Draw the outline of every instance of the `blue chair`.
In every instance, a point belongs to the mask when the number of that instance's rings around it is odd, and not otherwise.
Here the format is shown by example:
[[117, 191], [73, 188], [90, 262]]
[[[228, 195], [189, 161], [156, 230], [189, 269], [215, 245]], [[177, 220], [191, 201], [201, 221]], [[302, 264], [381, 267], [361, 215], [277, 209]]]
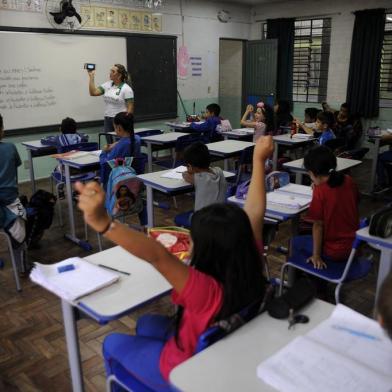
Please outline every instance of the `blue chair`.
[[[363, 278], [368, 274], [372, 266], [371, 260], [361, 257], [355, 258], [356, 252], [362, 241], [355, 239], [353, 243], [351, 252], [346, 263], [342, 262], [328, 262], [328, 268], [324, 269], [315, 269], [312, 263], [307, 263], [307, 259], [312, 255], [298, 244], [297, 249], [291, 249], [290, 255], [287, 262], [283, 265], [281, 270], [280, 291], [280, 295], [282, 294], [285, 274], [285, 272], [289, 267], [303, 271], [309, 274], [329, 282], [336, 284], [335, 293], [335, 298], [336, 304], [338, 304], [340, 291], [343, 283]], [[360, 228], [366, 227], [368, 224], [367, 220], [363, 219], [360, 224]], [[312, 236], [301, 236], [305, 239]]]
[[[272, 291], [267, 290], [266, 295], [261, 306], [259, 300], [252, 303], [239, 312], [224, 320], [219, 321], [210, 327], [199, 337], [194, 354], [197, 354], [229, 334], [233, 332], [252, 319], [263, 311], [267, 296], [271, 295]], [[163, 392], [176, 391], [176, 389], [168, 384], [167, 387], [163, 387], [158, 389], [152, 389], [144, 384], [124, 368], [121, 363], [111, 364], [113, 369], [113, 373], [107, 377], [107, 392], [123, 391], [136, 392]]]
[[[98, 143], [94, 142], [86, 142], [70, 145], [57, 147], [58, 153], [63, 153], [68, 152], [73, 150], [84, 151], [94, 151], [98, 150]], [[51, 188], [53, 194], [53, 183], [55, 183], [56, 192], [54, 193], [59, 200], [59, 189], [64, 188], [65, 182], [65, 178], [64, 171], [62, 167], [60, 167], [60, 170], [55, 169], [52, 173], [51, 178]], [[83, 173], [71, 175], [71, 182], [73, 183], [77, 181], [86, 182], [94, 180], [96, 176], [95, 172], [90, 172], [86, 173]], [[63, 226], [61, 203], [58, 199], [59, 219], [60, 226]]]

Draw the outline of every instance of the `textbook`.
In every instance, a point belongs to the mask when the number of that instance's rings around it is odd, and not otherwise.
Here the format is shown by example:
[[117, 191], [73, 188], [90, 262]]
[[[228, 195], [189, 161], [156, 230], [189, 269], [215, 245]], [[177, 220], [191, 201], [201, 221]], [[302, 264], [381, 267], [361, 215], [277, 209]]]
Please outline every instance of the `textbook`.
[[295, 209], [299, 209], [308, 206], [310, 203], [310, 198], [305, 196], [300, 195], [296, 195], [282, 192], [277, 192], [268, 192], [266, 195], [267, 199], [267, 203], [275, 204], [283, 207]]
[[274, 192], [282, 193], [286, 193], [300, 196], [305, 197], [312, 198], [313, 191], [311, 187], [309, 186], [302, 185], [298, 184], [290, 183], [274, 190]]
[[278, 352], [260, 364], [257, 368], [257, 374], [259, 378], [279, 391], [296, 392], [312, 391], [323, 392], [347, 392], [351, 391], [360, 392], [390, 392], [392, 385], [392, 342], [376, 321], [362, 315], [339, 303], [330, 317], [304, 336], [298, 337]]
[[45, 265], [40, 263], [36, 263], [30, 275], [31, 280], [45, 288], [60, 297], [70, 302], [72, 302], [79, 298], [112, 284], [120, 278], [119, 274], [100, 267], [81, 258], [73, 257], [51, 265]]

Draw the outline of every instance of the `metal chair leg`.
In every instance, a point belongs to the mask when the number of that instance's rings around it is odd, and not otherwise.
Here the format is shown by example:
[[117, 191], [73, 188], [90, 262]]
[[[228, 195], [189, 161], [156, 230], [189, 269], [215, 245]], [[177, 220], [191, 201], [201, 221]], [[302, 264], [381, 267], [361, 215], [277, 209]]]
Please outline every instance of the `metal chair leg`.
[[337, 285], [335, 289], [335, 301], [336, 305], [340, 303], [340, 290], [342, 286], [342, 283], [341, 283], [337, 284]]
[[279, 292], [279, 296], [281, 296], [283, 292], [284, 279], [285, 271], [288, 266], [288, 264], [286, 263], [282, 265], [281, 272], [280, 281]]
[[98, 232], [97, 234], [97, 238], [99, 251], [102, 251], [102, 243], [101, 236]]
[[[58, 206], [58, 210], [59, 218], [58, 216], [59, 222], [60, 227], [64, 226], [63, 225], [62, 212], [61, 201], [59, 198], [57, 203], [56, 203]], [[59, 183], [57, 184], [56, 185], [56, 195], [58, 198], [59, 190], [60, 185], [63, 185], [63, 183]]]
[[18, 270], [17, 263], [13, 247], [12, 246], [11, 240], [7, 233], [3, 232], [0, 232], [0, 234], [6, 237], [7, 244], [9, 251], [11, 259], [12, 267], [15, 281], [17, 290], [19, 293], [22, 289], [21, 288], [18, 272]]

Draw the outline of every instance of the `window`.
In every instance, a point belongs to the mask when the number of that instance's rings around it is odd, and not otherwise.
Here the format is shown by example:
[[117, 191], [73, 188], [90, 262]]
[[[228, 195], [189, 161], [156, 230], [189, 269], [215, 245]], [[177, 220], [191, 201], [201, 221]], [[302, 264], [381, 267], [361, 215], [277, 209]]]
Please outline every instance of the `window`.
[[[302, 102], [321, 102], [326, 100], [327, 94], [328, 70], [330, 44], [331, 22], [330, 18], [318, 19], [296, 20], [295, 25], [293, 67], [293, 101]], [[267, 35], [267, 23], [263, 24], [263, 35], [265, 39]]]
[[380, 80], [380, 107], [392, 107], [392, 13], [386, 14], [385, 32], [383, 44], [381, 61]]

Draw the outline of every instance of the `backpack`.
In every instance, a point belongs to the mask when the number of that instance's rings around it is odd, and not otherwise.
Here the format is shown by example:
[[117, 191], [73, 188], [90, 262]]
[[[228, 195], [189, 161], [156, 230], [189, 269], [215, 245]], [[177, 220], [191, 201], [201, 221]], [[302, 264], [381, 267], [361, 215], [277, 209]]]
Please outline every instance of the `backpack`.
[[31, 197], [28, 203], [26, 197], [20, 199], [24, 202], [27, 214], [26, 233], [26, 242], [28, 247], [32, 247], [37, 246], [43, 235], [46, 229], [50, 228], [53, 220], [55, 203], [56, 203], [56, 197], [52, 193], [42, 190], [37, 190]]
[[111, 216], [115, 216], [119, 214], [127, 214], [139, 212], [143, 209], [143, 204], [139, 195], [142, 183], [141, 180], [137, 178], [136, 172], [132, 166], [132, 158], [118, 158], [107, 162], [111, 170], [108, 180], [105, 205], [106, 209]]
[[265, 179], [266, 192], [270, 192], [273, 191], [290, 183], [290, 178], [289, 173], [285, 172], [273, 171], [266, 176]]
[[370, 219], [369, 230], [369, 234], [372, 235], [383, 238], [386, 238], [392, 235], [392, 207], [386, 207], [377, 212], [372, 215]]

